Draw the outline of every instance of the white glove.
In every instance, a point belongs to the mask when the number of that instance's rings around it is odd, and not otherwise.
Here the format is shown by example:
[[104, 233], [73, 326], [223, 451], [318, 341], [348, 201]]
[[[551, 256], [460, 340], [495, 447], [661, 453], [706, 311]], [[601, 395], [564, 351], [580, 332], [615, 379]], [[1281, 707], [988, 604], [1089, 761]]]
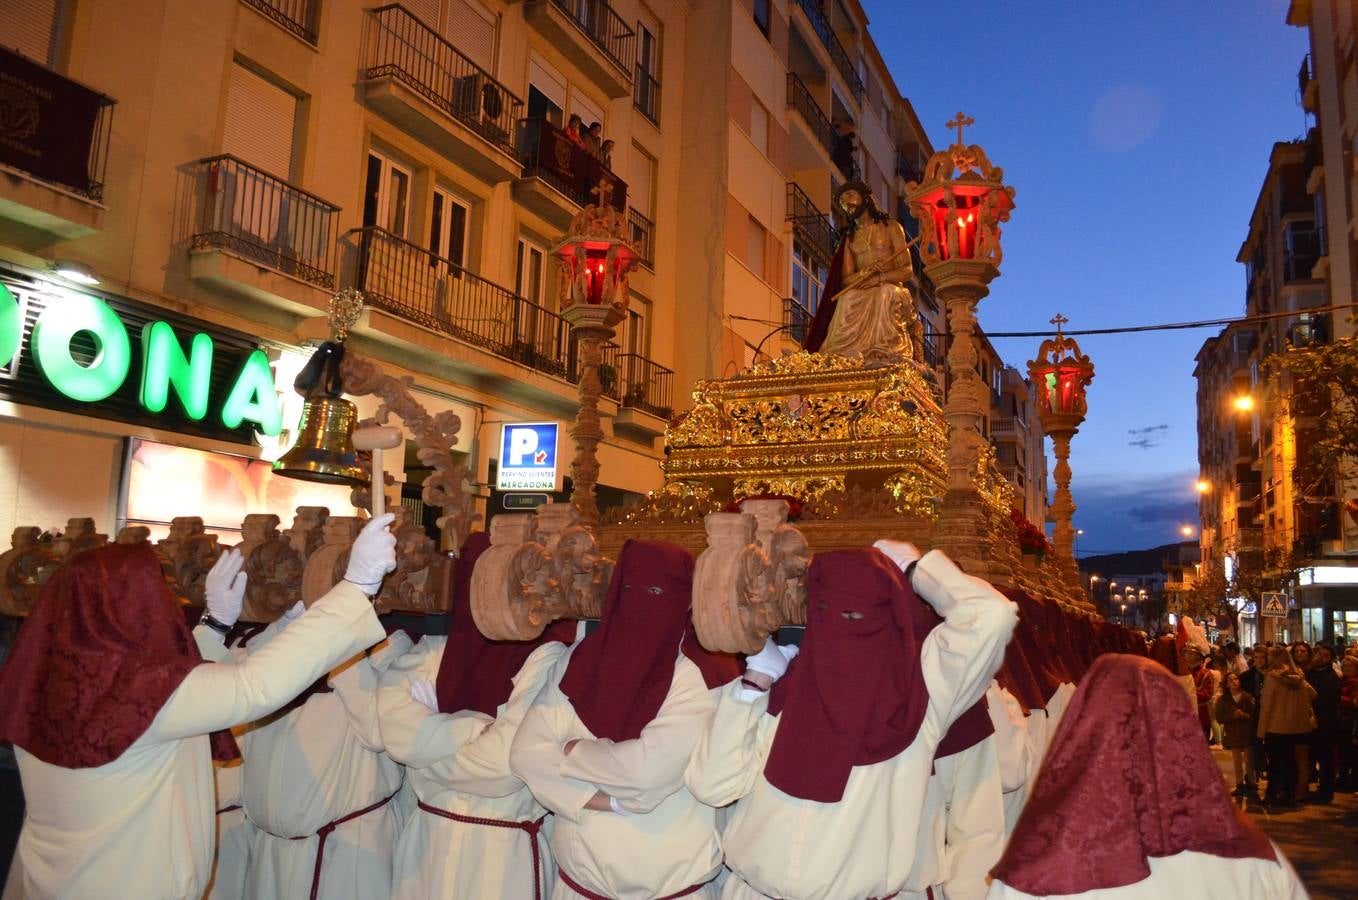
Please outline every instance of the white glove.
[[775, 681], [786, 673], [789, 663], [799, 653], [799, 647], [795, 645], [779, 645], [774, 642], [772, 637], [768, 637], [764, 647], [756, 654], [746, 658], [746, 670], [761, 673], [771, 678]]
[[290, 623], [299, 617], [307, 610], [304, 601], [299, 600], [282, 613], [277, 622], [279, 630], [286, 628]]
[[217, 621], [229, 627], [234, 625], [241, 614], [248, 576], [242, 570], [244, 561], [241, 552], [236, 549], [229, 549], [221, 554], [207, 575], [205, 583], [205, 594], [207, 614]]
[[610, 795], [609, 802], [610, 807], [614, 813], [625, 817], [634, 815], [633, 813], [621, 804], [616, 797]]
[[432, 681], [425, 679], [410, 680], [410, 694], [412, 699], [428, 708], [433, 712], [438, 713], [439, 707], [436, 688]]
[[396, 537], [388, 528], [395, 518], [394, 513], [387, 513], [368, 522], [356, 538], [350, 549], [350, 555], [344, 580], [359, 587], [370, 596], [375, 595], [380, 589], [383, 578], [396, 567], [395, 557]]
[[903, 571], [912, 563], [918, 561], [922, 555], [914, 545], [908, 542], [889, 540], [877, 540], [872, 546], [887, 556]]

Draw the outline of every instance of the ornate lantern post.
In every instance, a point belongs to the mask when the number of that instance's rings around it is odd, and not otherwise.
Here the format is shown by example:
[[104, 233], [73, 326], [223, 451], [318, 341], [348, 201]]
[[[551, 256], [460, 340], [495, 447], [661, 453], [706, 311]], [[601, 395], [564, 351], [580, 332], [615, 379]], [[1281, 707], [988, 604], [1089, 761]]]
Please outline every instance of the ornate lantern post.
[[986, 567], [985, 546], [986, 513], [975, 483], [986, 442], [980, 430], [988, 405], [989, 390], [977, 374], [976, 304], [987, 295], [1002, 258], [999, 223], [1006, 221], [1013, 207], [1014, 188], [1003, 184], [1003, 169], [993, 166], [979, 146], [963, 144], [963, 129], [975, 121], [960, 113], [946, 125], [957, 130], [957, 142], [929, 158], [921, 181], [907, 184], [909, 206], [920, 228], [919, 248], [925, 269], [947, 311], [952, 343], [946, 360], [948, 381], [944, 413], [949, 429], [947, 488], [936, 529], [935, 545], [977, 570]]
[[1075, 533], [1071, 523], [1075, 508], [1069, 488], [1071, 476], [1069, 461], [1070, 441], [1084, 420], [1087, 411], [1086, 388], [1094, 376], [1094, 366], [1081, 351], [1076, 341], [1063, 335], [1061, 328], [1069, 320], [1059, 314], [1050, 321], [1057, 327], [1056, 336], [1041, 343], [1037, 359], [1028, 362], [1029, 377], [1037, 389], [1037, 406], [1039, 418], [1046, 433], [1051, 436], [1057, 462], [1054, 473], [1056, 489], [1052, 510], [1055, 520], [1055, 555], [1059, 567], [1072, 579], [1076, 573], [1073, 546]]
[[579, 357], [579, 408], [571, 433], [577, 447], [571, 468], [573, 487], [571, 502], [579, 513], [582, 525], [597, 527], [600, 517], [596, 495], [599, 470], [596, 448], [604, 436], [598, 411], [602, 387], [599, 375], [603, 344], [614, 337], [616, 325], [625, 317], [629, 302], [628, 276], [639, 260], [639, 254], [624, 238], [625, 217], [610, 202], [612, 183], [602, 182], [592, 191], [597, 199], [593, 204], [583, 207], [572, 221], [567, 234], [561, 237], [551, 251], [561, 274], [560, 312], [571, 326]]

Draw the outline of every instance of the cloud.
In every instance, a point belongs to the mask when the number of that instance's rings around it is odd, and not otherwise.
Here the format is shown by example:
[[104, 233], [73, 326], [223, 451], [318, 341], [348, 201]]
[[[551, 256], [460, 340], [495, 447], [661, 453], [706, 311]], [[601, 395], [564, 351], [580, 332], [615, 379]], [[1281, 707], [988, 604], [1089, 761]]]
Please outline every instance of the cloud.
[[1169, 428], [1169, 424], [1160, 424], [1136, 429], [1129, 429], [1127, 433], [1134, 435], [1144, 435], [1159, 432], [1166, 432]]
[[1198, 498], [1193, 487], [1197, 474], [1196, 469], [1183, 472], [1128, 476], [1119, 478], [1078, 478], [1073, 486], [1074, 499], [1078, 507], [1074, 524], [1087, 532], [1080, 539], [1080, 555], [1155, 547], [1183, 540], [1179, 530], [1182, 525], [1198, 523]]
[[1159, 442], [1151, 439], [1143, 437], [1135, 440], [1129, 441], [1128, 446], [1138, 447], [1143, 450], [1147, 450], [1159, 445]]
[[1123, 84], [1112, 87], [1099, 96], [1092, 107], [1089, 118], [1089, 132], [1095, 144], [1102, 149], [1115, 153], [1127, 152], [1142, 144], [1154, 135], [1159, 127], [1164, 106], [1156, 93], [1147, 86], [1139, 84]]

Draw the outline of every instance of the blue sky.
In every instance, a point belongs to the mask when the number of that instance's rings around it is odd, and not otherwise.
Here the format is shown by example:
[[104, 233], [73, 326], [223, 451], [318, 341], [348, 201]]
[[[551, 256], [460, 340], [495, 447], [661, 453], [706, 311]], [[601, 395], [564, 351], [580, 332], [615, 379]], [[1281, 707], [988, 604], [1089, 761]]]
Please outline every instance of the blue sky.
[[[1297, 71], [1307, 47], [1305, 31], [1285, 25], [1286, 0], [1105, 2], [976, 0], [967, 4], [863, 0], [877, 45], [936, 146], [947, 143], [946, 121], [960, 109], [977, 120], [967, 139], [981, 144], [1017, 190], [1016, 209], [1004, 233], [1003, 272], [978, 310], [982, 326], [992, 332], [1039, 330], [1059, 310], [1071, 320], [1070, 328], [1093, 328], [1191, 320], [1243, 314], [1244, 268], [1236, 260], [1274, 141], [1302, 138], [1306, 123], [1297, 101]], [[1194, 356], [1211, 329], [1080, 338], [1096, 367], [1086, 423], [1072, 444], [1073, 489], [1081, 553], [1145, 548], [1178, 540], [1181, 524], [1197, 524]], [[995, 339], [1005, 361], [1022, 368], [1035, 352], [1038, 339]]]

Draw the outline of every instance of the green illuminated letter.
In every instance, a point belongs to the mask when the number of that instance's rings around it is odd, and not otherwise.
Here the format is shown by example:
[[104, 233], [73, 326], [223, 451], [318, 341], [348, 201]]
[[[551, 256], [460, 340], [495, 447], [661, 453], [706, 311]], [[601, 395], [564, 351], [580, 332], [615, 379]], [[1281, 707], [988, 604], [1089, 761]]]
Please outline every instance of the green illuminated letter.
[[256, 348], [247, 358], [222, 408], [221, 419], [226, 428], [234, 429], [240, 426], [243, 421], [248, 420], [258, 425], [258, 431], [267, 436], [274, 437], [281, 433], [282, 420], [280, 407], [269, 362], [264, 352]]
[[164, 321], [155, 321], [143, 326], [142, 333], [143, 367], [139, 402], [150, 412], [159, 413], [166, 408], [171, 385], [189, 418], [196, 421], [205, 418], [208, 406], [211, 370], [214, 347], [210, 337], [202, 333], [195, 334], [191, 341], [190, 354], [186, 357], [171, 326]]
[[[31, 340], [35, 364], [46, 380], [58, 391], [71, 399], [84, 402], [97, 402], [105, 399], [119, 389], [128, 374], [131, 360], [130, 343], [124, 326], [113, 311], [100, 299], [86, 295], [75, 295], [47, 306], [33, 328]], [[71, 353], [71, 340], [80, 332], [89, 332], [95, 338], [96, 354], [88, 366], [78, 363]]]
[[8, 365], [14, 358], [19, 348], [21, 336], [21, 321], [18, 301], [6, 285], [0, 284], [0, 367]]

